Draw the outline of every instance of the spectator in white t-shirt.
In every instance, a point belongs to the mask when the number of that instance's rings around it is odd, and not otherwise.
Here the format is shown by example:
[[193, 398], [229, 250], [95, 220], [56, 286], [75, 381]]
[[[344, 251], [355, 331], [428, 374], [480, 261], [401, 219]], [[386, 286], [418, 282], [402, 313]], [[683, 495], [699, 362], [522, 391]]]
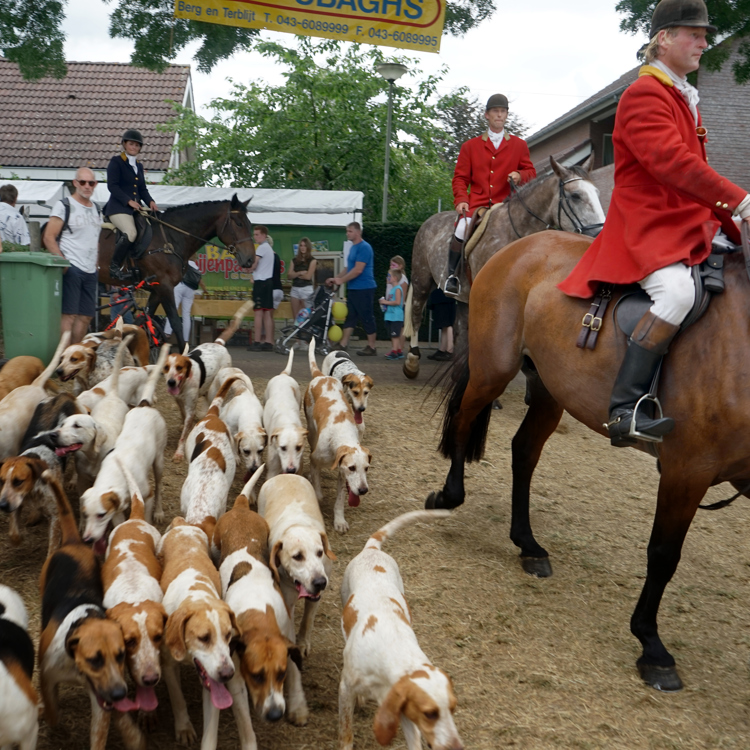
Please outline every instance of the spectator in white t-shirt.
[[254, 325], [254, 333], [255, 339], [250, 348], [251, 351], [272, 351], [274, 339], [273, 302], [273, 286], [274, 252], [268, 241], [268, 228], [262, 225], [256, 225], [254, 229], [254, 239], [256, 246], [256, 259], [250, 270], [253, 276], [253, 294], [255, 318]]
[[30, 239], [27, 225], [24, 219], [15, 207], [18, 195], [18, 189], [9, 183], [0, 187], [0, 240], [23, 245], [30, 245]]
[[[186, 284], [184, 280], [179, 283], [174, 289], [175, 306], [181, 310], [181, 314], [183, 327], [183, 338], [185, 342], [190, 342], [190, 337], [192, 320], [191, 313], [194, 298], [199, 288], [205, 293], [207, 289], [202, 279], [198, 283], [198, 287], [194, 288]], [[165, 325], [164, 332], [167, 337], [171, 335], [172, 328], [168, 319]], [[188, 266], [200, 272], [198, 264], [192, 260], [188, 260]]]
[[62, 312], [61, 331], [71, 331], [71, 343], [77, 343], [85, 336], [91, 320], [95, 313], [98, 282], [97, 260], [98, 256], [98, 241], [101, 228], [101, 217], [98, 209], [91, 200], [97, 181], [91, 169], [83, 167], [78, 169], [73, 184], [76, 192], [69, 198], [70, 212], [67, 226], [63, 231], [66, 209], [61, 200], [53, 208], [44, 235], [44, 245], [51, 253], [65, 257], [72, 265], [64, 270], [62, 296]]

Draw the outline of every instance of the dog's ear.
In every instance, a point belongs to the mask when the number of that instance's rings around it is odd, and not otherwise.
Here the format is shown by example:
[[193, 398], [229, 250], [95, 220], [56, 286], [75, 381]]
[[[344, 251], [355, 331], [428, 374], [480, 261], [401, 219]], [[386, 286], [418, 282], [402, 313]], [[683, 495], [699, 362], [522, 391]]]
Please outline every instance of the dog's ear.
[[205, 532], [208, 539], [209, 547], [213, 538], [217, 522], [215, 516], [206, 516], [203, 520], [198, 526]]
[[380, 745], [384, 746], [390, 744], [396, 736], [400, 723], [400, 716], [407, 697], [403, 677], [393, 686], [380, 706], [376, 714], [373, 726], [375, 736]]
[[341, 381], [342, 385], [346, 388], [350, 388], [354, 387], [357, 383], [358, 379], [354, 374], [350, 373], [342, 377]]
[[93, 427], [95, 435], [94, 442], [94, 447], [97, 453], [100, 453], [103, 445], [107, 437], [106, 431], [98, 428], [97, 427], [95, 422]]
[[267, 443], [268, 436], [264, 428], [258, 425], [257, 429], [259, 434], [263, 439], [264, 446], [264, 448]]
[[272, 445], [274, 442], [278, 442], [278, 440], [281, 430], [275, 430], [271, 435], [269, 441]]
[[168, 617], [165, 632], [165, 642], [174, 660], [180, 662], [186, 657], [185, 630], [188, 621], [192, 615], [192, 611], [184, 607], [182, 607]]
[[326, 532], [321, 532], [321, 539], [324, 549], [325, 554], [329, 559], [333, 561], [337, 561], [337, 557], [330, 548], [328, 538]]
[[366, 454], [368, 458], [368, 464], [371, 465], [372, 461], [373, 455], [369, 449], [362, 447], [363, 450]]
[[365, 385], [370, 389], [374, 387], [374, 382], [372, 378], [368, 375], [364, 377], [364, 381]]
[[337, 451], [333, 462], [331, 468], [332, 470], [336, 470], [340, 467], [341, 463], [347, 454], [352, 453], [352, 448], [349, 446], [340, 446]]
[[229, 645], [230, 649], [230, 653], [235, 654], [235, 653], [241, 658], [244, 654], [246, 649], [246, 645], [242, 639], [241, 635], [232, 638]]
[[281, 549], [283, 548], [283, 541], [279, 540], [274, 545], [271, 551], [269, 559], [269, 566], [273, 574], [274, 579], [278, 585], [280, 579], [278, 569], [281, 565], [280, 556]]
[[[28, 463], [35, 481], [38, 481], [41, 477], [44, 471], [48, 468], [45, 462], [40, 459], [31, 459]], [[2, 467], [2, 463], [0, 463], [0, 471]]]
[[232, 627], [234, 632], [237, 636], [241, 636], [242, 631], [236, 619], [236, 617], [232, 609], [226, 604]]
[[303, 668], [302, 656], [300, 650], [298, 646], [288, 639], [285, 639], [287, 644], [287, 650], [288, 656], [292, 661], [298, 668], [301, 673]]

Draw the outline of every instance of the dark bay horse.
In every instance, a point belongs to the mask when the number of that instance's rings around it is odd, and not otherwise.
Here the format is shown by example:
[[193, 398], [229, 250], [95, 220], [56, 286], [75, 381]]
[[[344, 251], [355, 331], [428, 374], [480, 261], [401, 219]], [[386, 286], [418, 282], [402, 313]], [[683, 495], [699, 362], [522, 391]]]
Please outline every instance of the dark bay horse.
[[[547, 552], [534, 538], [529, 517], [530, 482], [543, 448], [565, 411], [593, 430], [606, 437], [610, 393], [627, 345], [612, 316], [618, 294], [609, 305], [595, 350], [577, 349], [575, 342], [591, 300], [570, 299], [556, 288], [574, 266], [592, 240], [567, 233], [546, 232], [518, 240], [493, 257], [476, 277], [469, 301], [468, 356], [456, 359], [449, 388], [440, 449], [452, 462], [442, 490], [430, 494], [426, 507], [453, 508], [464, 502], [464, 463], [478, 460], [483, 453], [492, 401], [500, 395], [520, 369], [526, 374], [528, 411], [512, 441], [512, 514], [510, 538], [519, 547], [524, 570], [540, 577], [552, 575]], [[704, 317], [676, 337], [665, 360], [658, 394], [666, 414], [675, 419], [676, 429], [657, 446], [637, 445], [646, 452], [657, 451], [661, 473], [654, 520], [648, 547], [646, 581], [631, 619], [631, 631], [640, 641], [644, 650], [637, 663], [641, 675], [648, 684], [663, 690], [679, 690], [682, 684], [673, 659], [658, 635], [657, 616], [664, 590], [677, 568], [684, 539], [700, 502], [711, 486], [727, 481], [747, 494], [750, 477], [750, 331], [748, 320], [750, 286], [741, 258], [734, 254], [726, 257], [725, 294], [715, 297]]]
[[[153, 237], [148, 249], [137, 263], [142, 278], [154, 275], [159, 283], [153, 287], [147, 305], [148, 313], [152, 315], [161, 303], [177, 339], [180, 353], [184, 347], [181, 322], [174, 300], [174, 287], [181, 282], [188, 260], [206, 243], [216, 236], [236, 258], [239, 265], [244, 268], [250, 267], [256, 259], [252, 228], [245, 211], [249, 201], [240, 202], [235, 193], [231, 200], [202, 202], [172, 207], [158, 214], [158, 219], [178, 229], [163, 226], [164, 235], [156, 221], [152, 221]], [[99, 282], [120, 286], [119, 282], [110, 278], [108, 271], [114, 249], [115, 235], [112, 230], [102, 230], [99, 241]], [[172, 245], [174, 252], [164, 252], [165, 236], [168, 243]]]
[[[597, 189], [588, 177], [593, 155], [578, 167], [566, 168], [550, 158], [552, 173], [537, 178], [518, 189], [517, 193], [491, 211], [485, 231], [468, 256], [468, 265], [472, 279], [494, 254], [514, 240], [554, 227], [581, 233], [590, 228], [599, 228], [605, 219]], [[405, 309], [405, 336], [410, 338], [410, 349], [404, 361], [403, 370], [407, 378], [414, 379], [418, 376], [420, 354], [418, 336], [423, 310], [429, 296], [435, 287], [443, 285], [447, 271], [447, 251], [457, 214], [453, 211], [434, 215], [424, 222], [415, 238], [412, 259], [410, 284]], [[465, 271], [460, 274], [461, 293], [456, 314], [455, 333], [457, 341], [465, 334], [470, 284]]]

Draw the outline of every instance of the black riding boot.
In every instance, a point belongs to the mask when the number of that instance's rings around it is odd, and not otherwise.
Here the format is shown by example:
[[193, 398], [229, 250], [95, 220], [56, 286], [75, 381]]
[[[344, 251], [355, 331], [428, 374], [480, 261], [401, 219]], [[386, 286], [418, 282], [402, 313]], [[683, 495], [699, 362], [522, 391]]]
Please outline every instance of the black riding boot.
[[444, 295], [451, 297], [458, 297], [460, 293], [460, 283], [456, 273], [457, 268], [463, 252], [463, 242], [453, 235], [451, 239], [449, 250], [448, 269], [448, 276], [445, 282], [444, 289]]
[[634, 429], [641, 435], [637, 438], [629, 435], [634, 415], [635, 405], [640, 398], [649, 392], [656, 371], [679, 327], [662, 320], [649, 311], [637, 324], [629, 341], [628, 348], [614, 385], [610, 403], [608, 429], [612, 446], [622, 447], [635, 445], [637, 439], [657, 442], [674, 429], [674, 420], [668, 417], [652, 418], [648, 409], [639, 408]]
[[127, 235], [123, 233], [120, 236], [116, 244], [109, 270], [110, 277], [119, 281], [130, 281], [133, 275], [126, 271], [123, 271], [121, 267], [134, 243], [130, 242]]

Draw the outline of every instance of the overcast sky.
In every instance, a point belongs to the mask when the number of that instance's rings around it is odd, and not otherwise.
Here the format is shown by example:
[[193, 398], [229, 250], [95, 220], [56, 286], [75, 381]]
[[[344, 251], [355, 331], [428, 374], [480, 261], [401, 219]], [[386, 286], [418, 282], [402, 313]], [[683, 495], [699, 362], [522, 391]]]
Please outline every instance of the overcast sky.
[[[497, 0], [498, 10], [494, 17], [463, 38], [443, 37], [439, 55], [382, 47], [384, 53], [405, 54], [416, 59], [425, 72], [436, 72], [444, 64], [449, 68], [440, 93], [465, 84], [482, 102], [493, 93], [504, 93], [509, 97], [512, 110], [529, 124], [532, 132], [544, 126], [637, 65], [635, 54], [646, 38], [622, 33], [619, 29], [620, 16], [614, 10], [616, 0], [578, 0], [574, 3], [565, 3], [561, 0], [529, 0], [511, 3]], [[129, 62], [132, 44], [125, 40], [112, 40], [108, 34], [108, 7], [100, 0], [68, 0], [65, 30], [67, 35], [66, 56], [69, 61]], [[242, 53], [219, 65], [208, 75], [192, 70], [193, 85], [198, 109], [204, 108], [213, 97], [227, 95], [231, 88], [225, 79], [256, 80], [278, 83], [282, 80], [277, 69], [259, 55]], [[263, 31], [263, 36], [285, 43], [293, 43], [292, 35]], [[191, 64], [191, 50], [185, 50], [176, 61]]]

